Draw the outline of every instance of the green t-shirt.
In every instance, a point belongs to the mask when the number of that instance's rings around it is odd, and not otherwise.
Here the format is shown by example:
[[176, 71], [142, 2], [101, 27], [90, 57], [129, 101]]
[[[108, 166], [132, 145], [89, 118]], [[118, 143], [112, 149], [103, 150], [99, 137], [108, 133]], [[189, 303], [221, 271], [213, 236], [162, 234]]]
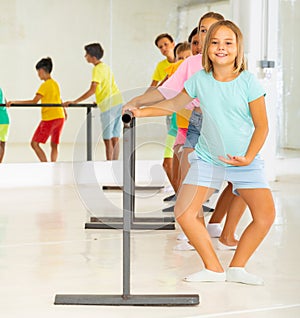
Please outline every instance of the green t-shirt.
[[[9, 124], [9, 118], [6, 106], [0, 106], [0, 124]], [[5, 104], [5, 100], [1, 87], [0, 89], [0, 102], [1, 104]]]

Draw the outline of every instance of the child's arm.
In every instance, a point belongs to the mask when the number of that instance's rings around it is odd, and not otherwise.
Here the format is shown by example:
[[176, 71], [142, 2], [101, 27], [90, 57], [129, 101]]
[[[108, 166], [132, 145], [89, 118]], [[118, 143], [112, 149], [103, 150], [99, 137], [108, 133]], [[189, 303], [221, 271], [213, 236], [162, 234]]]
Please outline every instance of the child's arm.
[[31, 100], [15, 101], [8, 101], [6, 104], [7, 107], [10, 107], [12, 103], [13, 104], [36, 104], [41, 100], [42, 96], [43, 95], [37, 94], [36, 94], [34, 98]]
[[156, 103], [164, 100], [165, 99], [161, 93], [156, 89], [151, 90], [145, 92], [145, 93], [136, 97], [132, 99], [127, 103], [123, 106], [123, 111], [130, 108], [130, 109], [139, 108], [143, 106], [144, 106]]
[[252, 117], [253, 123], [255, 128], [250, 142], [247, 150], [245, 156], [233, 156], [228, 153], [228, 159], [221, 157], [219, 157], [220, 160], [231, 165], [238, 166], [242, 166], [249, 165], [253, 160], [262, 147], [266, 139], [268, 132], [268, 121], [267, 116], [264, 96], [263, 96], [249, 103], [250, 110]]
[[95, 94], [97, 86], [100, 84], [96, 82], [91, 82], [90, 88], [82, 95], [73, 101], [67, 101], [63, 103], [63, 106], [67, 107], [70, 104], [77, 104]]
[[183, 108], [189, 103], [193, 100], [187, 93], [184, 88], [184, 90], [183, 91], [173, 98], [171, 99], [162, 101], [154, 105], [152, 105], [145, 107], [141, 109], [133, 108], [135, 109], [130, 109], [130, 107], [123, 109], [132, 111], [135, 117], [142, 117], [163, 116], [168, 115], [178, 111]]

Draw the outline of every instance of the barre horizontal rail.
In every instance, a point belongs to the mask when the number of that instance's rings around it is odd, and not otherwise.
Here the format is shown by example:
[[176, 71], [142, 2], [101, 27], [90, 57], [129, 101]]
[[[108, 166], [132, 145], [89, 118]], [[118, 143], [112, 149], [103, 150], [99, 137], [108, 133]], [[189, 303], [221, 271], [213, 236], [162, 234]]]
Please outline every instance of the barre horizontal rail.
[[[70, 104], [66, 107], [68, 108], [72, 107], [73, 108], [86, 108], [86, 141], [87, 161], [92, 161], [92, 108], [96, 108], [98, 104], [92, 103], [81, 103], [77, 104]], [[18, 108], [25, 107], [63, 107], [63, 104], [50, 103], [46, 103], [42, 104], [36, 103], [38, 104], [11, 104], [9, 108], [12, 107], [20, 107]], [[6, 106], [6, 104], [0, 104], [0, 108], [1, 107]]]
[[[12, 104], [8, 107], [37, 107], [35, 106], [44, 107], [64, 107], [63, 104], [48, 103], [42, 104], [36, 103], [38, 104]], [[97, 104], [91, 103], [86, 103], [82, 104], [70, 104], [67, 106], [65, 107], [75, 107], [92, 108], [96, 108], [97, 106]], [[0, 104], [1, 108], [2, 107], [6, 106], [6, 104]]]

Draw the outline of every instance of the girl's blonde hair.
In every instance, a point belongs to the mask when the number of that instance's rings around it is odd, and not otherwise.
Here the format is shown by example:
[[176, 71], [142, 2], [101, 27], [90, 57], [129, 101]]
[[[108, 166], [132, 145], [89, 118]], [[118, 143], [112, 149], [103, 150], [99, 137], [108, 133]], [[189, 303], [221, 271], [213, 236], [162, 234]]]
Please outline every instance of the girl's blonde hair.
[[216, 31], [221, 27], [224, 26], [232, 30], [236, 37], [237, 45], [237, 56], [235, 60], [234, 73], [239, 73], [246, 69], [246, 63], [244, 53], [243, 36], [239, 28], [233, 22], [228, 20], [227, 20], [217, 22], [212, 25], [207, 33], [205, 41], [203, 50], [202, 63], [204, 70], [207, 72], [213, 71], [213, 65], [208, 55], [208, 50], [211, 43], [211, 40]]

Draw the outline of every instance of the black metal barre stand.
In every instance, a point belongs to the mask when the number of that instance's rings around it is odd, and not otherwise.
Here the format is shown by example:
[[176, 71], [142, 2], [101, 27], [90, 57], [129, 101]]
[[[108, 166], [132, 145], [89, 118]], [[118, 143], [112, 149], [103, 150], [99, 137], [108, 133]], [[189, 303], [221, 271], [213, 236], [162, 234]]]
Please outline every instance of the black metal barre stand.
[[[135, 189], [136, 191], [135, 181], [135, 119], [126, 113], [122, 117], [122, 121], [124, 122], [123, 139], [123, 171], [130, 169], [125, 178], [124, 171], [123, 174], [123, 198], [127, 195], [125, 185], [128, 180], [126, 179], [130, 178], [130, 194], [131, 192], [130, 200], [132, 201], [131, 218], [131, 230], [175, 230], [175, 221], [174, 217], [135, 217]], [[123, 217], [91, 217], [89, 222], [85, 223], [85, 229], [122, 229], [124, 221], [124, 214]]]
[[[69, 295], [56, 295], [54, 305], [82, 305], [127, 306], [193, 306], [199, 304], [199, 295], [195, 294], [191, 294], [152, 295], [147, 294], [141, 295], [132, 295], [130, 291], [130, 269], [131, 261], [130, 262], [131, 249], [130, 238], [132, 226], [132, 216], [134, 209], [134, 198], [135, 194], [134, 175], [134, 152], [132, 152], [133, 141], [132, 134], [124, 134], [123, 145], [124, 152], [123, 167], [123, 221], [123, 293], [120, 295], [78, 295], [73, 294]], [[131, 117], [129, 123], [124, 126], [124, 130], [128, 129], [132, 131], [134, 126], [135, 119]]]
[[[69, 104], [68, 107], [75, 108], [87, 108], [86, 118], [87, 122], [86, 133], [86, 137], [87, 141], [86, 142], [87, 146], [86, 152], [87, 150], [87, 161], [92, 161], [92, 114], [91, 112], [92, 108], [96, 108], [98, 106], [95, 104]], [[10, 108], [11, 107], [62, 107], [64, 105], [60, 104], [46, 103], [48, 104], [11, 104]], [[6, 106], [6, 104], [0, 104], [0, 107]]]

